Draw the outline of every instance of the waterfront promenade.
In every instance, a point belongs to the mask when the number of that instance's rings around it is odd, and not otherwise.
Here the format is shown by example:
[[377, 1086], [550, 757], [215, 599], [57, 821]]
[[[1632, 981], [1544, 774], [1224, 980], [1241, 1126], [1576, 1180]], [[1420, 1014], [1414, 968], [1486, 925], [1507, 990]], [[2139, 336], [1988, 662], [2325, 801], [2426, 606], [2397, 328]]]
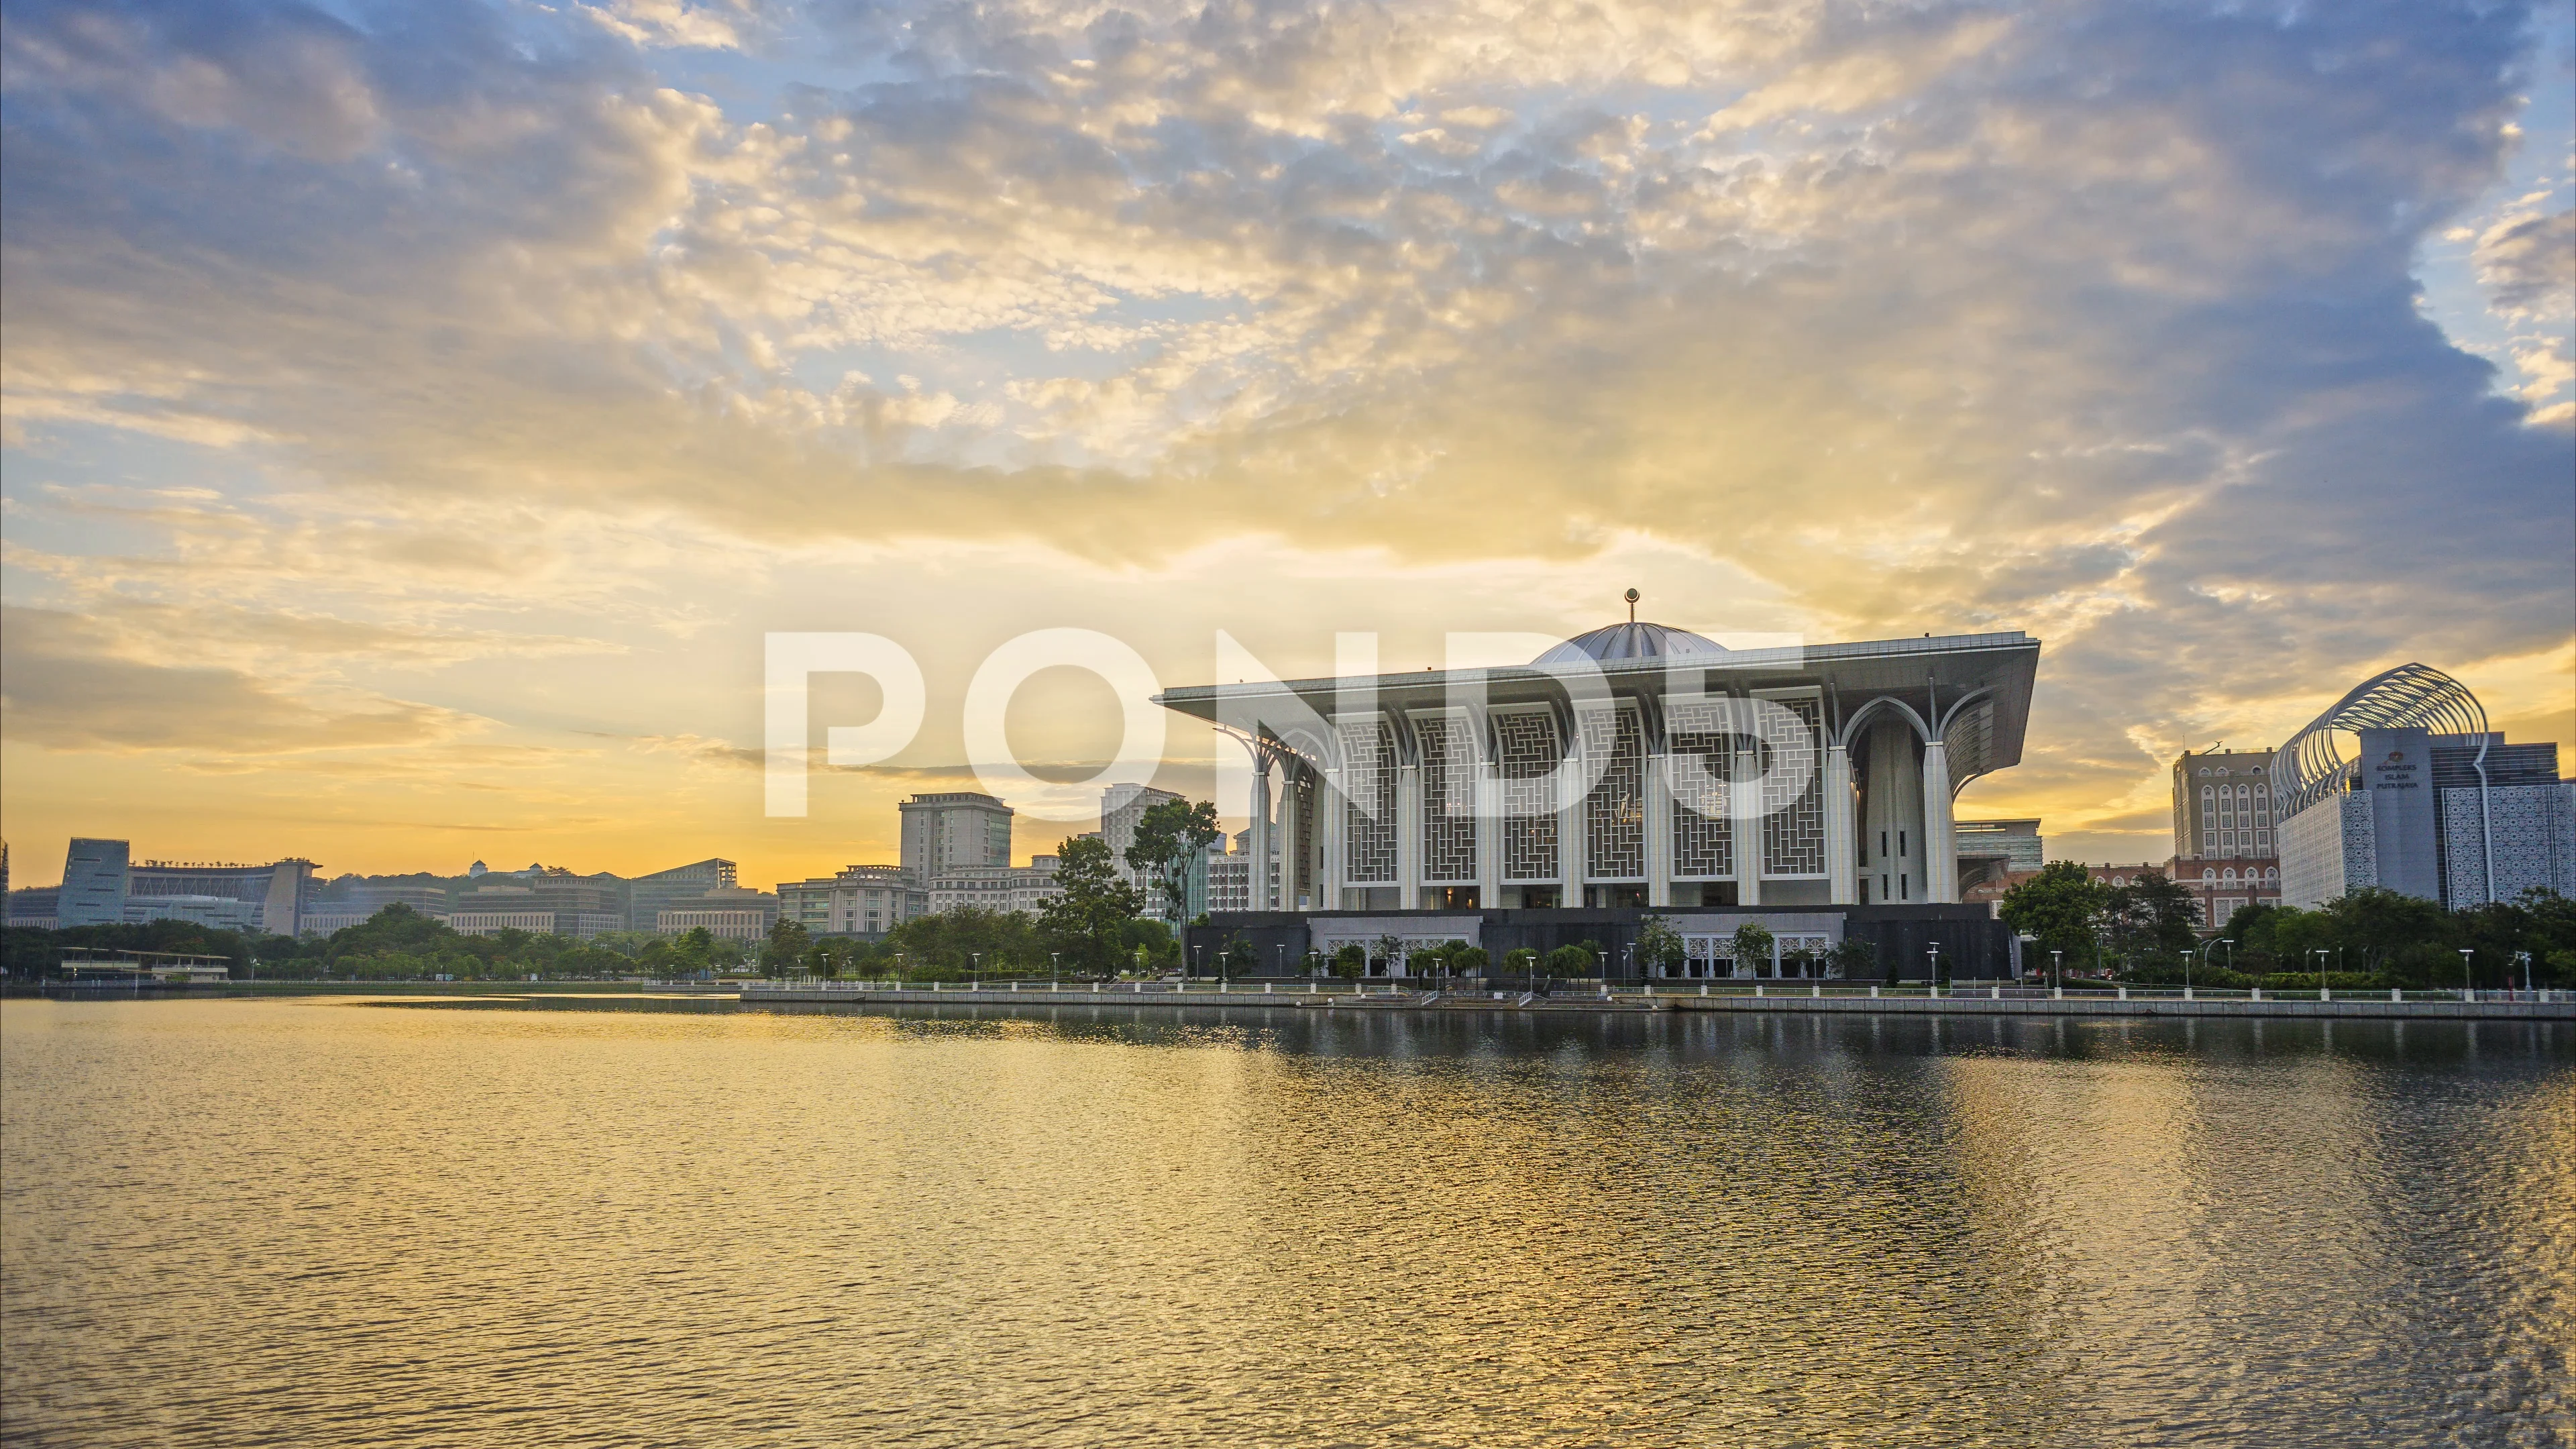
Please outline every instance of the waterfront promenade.
[[1598, 984], [1560, 983], [1547, 994], [1468, 987], [1446, 990], [1404, 990], [1385, 983], [1156, 981], [1074, 984], [1027, 981], [968, 984], [815, 983], [743, 986], [737, 996], [745, 1004], [969, 1006], [1106, 1005], [1170, 1008], [1565, 1012], [1742, 1012], [2069, 1017], [2177, 1017], [2576, 1021], [2576, 992], [2380, 992], [2292, 993], [2137, 988], [2086, 990], [1982, 983], [1945, 987], [1937, 996], [1920, 987], [1891, 989], [1802, 982], [1660, 984], [1653, 990], [1602, 991]]

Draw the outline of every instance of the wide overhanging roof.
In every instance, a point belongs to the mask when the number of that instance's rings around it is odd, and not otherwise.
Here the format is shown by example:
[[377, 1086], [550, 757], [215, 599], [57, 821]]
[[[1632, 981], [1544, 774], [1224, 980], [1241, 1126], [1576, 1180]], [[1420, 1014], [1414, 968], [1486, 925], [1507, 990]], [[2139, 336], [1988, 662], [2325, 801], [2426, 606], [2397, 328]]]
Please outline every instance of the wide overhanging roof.
[[[1985, 690], [1990, 704], [1983, 768], [1995, 770], [2019, 762], [2041, 642], [2020, 631], [1740, 650], [1662, 658], [1596, 660], [1614, 697], [1660, 696], [1669, 665], [1702, 676], [1709, 691], [1822, 687], [1842, 718], [1849, 718], [1873, 698], [1893, 697], [1921, 713], [1935, 693], [1943, 710], [1975, 690]], [[1333, 677], [1173, 688], [1155, 697], [1158, 703], [1192, 717], [1216, 721], [1223, 696], [1257, 705], [1263, 699], [1291, 696], [1329, 721], [1345, 681]], [[1447, 702], [1448, 671], [1427, 670], [1348, 680], [1355, 689], [1373, 683], [1377, 710], [1405, 712], [1438, 708]], [[1557, 673], [1527, 665], [1481, 670], [1490, 704], [1563, 701], [1567, 695]]]

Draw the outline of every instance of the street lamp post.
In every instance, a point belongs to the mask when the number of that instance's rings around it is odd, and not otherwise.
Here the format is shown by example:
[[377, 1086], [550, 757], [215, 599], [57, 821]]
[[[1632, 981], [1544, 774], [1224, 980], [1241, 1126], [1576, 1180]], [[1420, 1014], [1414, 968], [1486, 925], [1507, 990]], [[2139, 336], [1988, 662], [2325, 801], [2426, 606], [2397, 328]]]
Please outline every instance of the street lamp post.
[[2516, 951], [2516, 958], [2523, 967], [2525, 978], [2524, 993], [2526, 997], [2533, 997], [2531, 970], [2531, 954], [2527, 951]]
[[2217, 944], [2227, 945], [2229, 958], [2227, 965], [2228, 970], [2233, 971], [2233, 949], [2235, 942], [2231, 939], [2222, 938]]
[[974, 988], [980, 989], [980, 953], [970, 953], [970, 982]]
[[2473, 990], [2473, 983], [2471, 975], [2471, 965], [2474, 948], [2457, 948], [2463, 960], [2463, 1002], [2468, 1001]]
[[2192, 983], [2191, 968], [2194, 951], [2190, 949], [2186, 949], [2180, 952], [2185, 970], [2186, 980], [2185, 985], [2187, 998], [2191, 993], [2193, 988]]
[[1938, 958], [1940, 948], [1935, 944], [1927, 949], [1930, 977], [1927, 985], [1928, 993], [1935, 998], [1939, 995]]
[[2050, 952], [2052, 959], [2052, 990], [2062, 989], [2062, 950], [2054, 949]]
[[1060, 988], [1060, 952], [1050, 951], [1051, 971], [1050, 987], [1052, 991]]

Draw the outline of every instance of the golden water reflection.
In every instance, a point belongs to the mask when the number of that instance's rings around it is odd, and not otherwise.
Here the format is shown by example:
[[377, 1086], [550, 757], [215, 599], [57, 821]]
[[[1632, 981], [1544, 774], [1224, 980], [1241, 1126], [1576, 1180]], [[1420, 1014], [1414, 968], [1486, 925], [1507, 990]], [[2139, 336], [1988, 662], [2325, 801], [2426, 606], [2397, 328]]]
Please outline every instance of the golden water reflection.
[[1118, 1008], [754, 1013], [711, 1003], [482, 1007], [279, 1001], [64, 1004], [13, 1000], [0, 1010], [1, 1427], [11, 1443], [463, 1443], [2056, 1444], [2566, 1443], [2576, 1232], [2576, 1034], [2563, 1027], [1952, 1022], [1752, 1016], [1587, 1020], [1289, 1012], [1182, 1019]]

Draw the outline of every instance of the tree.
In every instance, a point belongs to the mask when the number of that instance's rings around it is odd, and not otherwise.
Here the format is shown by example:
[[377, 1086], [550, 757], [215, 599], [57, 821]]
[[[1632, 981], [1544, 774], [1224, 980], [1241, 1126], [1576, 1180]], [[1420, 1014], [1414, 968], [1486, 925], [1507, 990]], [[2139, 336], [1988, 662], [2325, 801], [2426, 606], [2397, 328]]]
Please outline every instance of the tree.
[[1491, 960], [1488, 953], [1482, 946], [1466, 945], [1452, 953], [1449, 963], [1451, 969], [1461, 976], [1483, 976]]
[[1757, 922], [1746, 922], [1738, 927], [1731, 938], [1737, 970], [1745, 974], [1758, 974], [1762, 964], [1768, 962], [1775, 939], [1770, 931]]
[[1346, 942], [1337, 949], [1332, 958], [1332, 973], [1340, 979], [1356, 979], [1366, 974], [1368, 959], [1367, 950], [1357, 942]]
[[1384, 974], [1393, 975], [1399, 962], [1407, 955], [1401, 939], [1391, 934], [1385, 934], [1376, 939], [1372, 950], [1373, 964], [1383, 967]]
[[1193, 865], [1208, 846], [1223, 839], [1213, 803], [1167, 800], [1148, 807], [1140, 816], [1124, 859], [1129, 867], [1149, 881], [1165, 906], [1165, 916], [1175, 921], [1188, 917], [1188, 884]]
[[1109, 845], [1096, 837], [1075, 837], [1059, 845], [1056, 883], [1060, 891], [1041, 906], [1038, 932], [1045, 950], [1059, 954], [1067, 966], [1079, 974], [1115, 975], [1125, 963], [1127, 953], [1126, 926], [1143, 907], [1140, 893], [1117, 876]]
[[2047, 863], [2040, 872], [2007, 890], [1999, 906], [1999, 917], [2018, 934], [2035, 937], [2040, 952], [2059, 951], [2064, 961], [2081, 962], [2090, 957], [2109, 901], [2110, 889], [2092, 877], [2080, 863], [2060, 861]]
[[673, 955], [685, 974], [705, 973], [715, 964], [714, 939], [705, 927], [696, 927], [682, 934], [674, 944]]
[[898, 959], [902, 973], [919, 980], [959, 980], [980, 969], [985, 972], [1034, 970], [1047, 959], [1036, 925], [1025, 915], [969, 906], [905, 921], [888, 934], [884, 950]]
[[1855, 936], [1847, 935], [1823, 957], [1826, 975], [1833, 978], [1852, 979], [1877, 976], [1879, 972], [1876, 947], [1870, 942]]
[[2188, 888], [2166, 878], [2161, 872], [2150, 870], [2135, 876], [2129, 885], [2112, 888], [2103, 913], [2112, 951], [2125, 962], [2164, 965], [2196, 945], [2195, 927], [2200, 921], [2195, 897]]
[[1233, 977], [1258, 974], [1261, 967], [1258, 948], [1247, 936], [1237, 932], [1219, 952], [1220, 975], [1227, 977]]
[[1596, 958], [1581, 945], [1564, 945], [1548, 953], [1544, 964], [1550, 976], [1579, 977], [1592, 975], [1596, 965]]
[[760, 953], [761, 963], [765, 974], [780, 976], [791, 974], [801, 965], [805, 954], [812, 943], [810, 932], [800, 922], [782, 918], [770, 927]]
[[1687, 961], [1687, 946], [1683, 938], [1664, 917], [1650, 915], [1641, 927], [1634, 954], [1645, 975], [1670, 975]]
[[1178, 936], [1161, 922], [1142, 918], [1132, 918], [1125, 922], [1120, 935], [1121, 959], [1133, 963], [1141, 970], [1169, 970], [1180, 966], [1182, 949]]

